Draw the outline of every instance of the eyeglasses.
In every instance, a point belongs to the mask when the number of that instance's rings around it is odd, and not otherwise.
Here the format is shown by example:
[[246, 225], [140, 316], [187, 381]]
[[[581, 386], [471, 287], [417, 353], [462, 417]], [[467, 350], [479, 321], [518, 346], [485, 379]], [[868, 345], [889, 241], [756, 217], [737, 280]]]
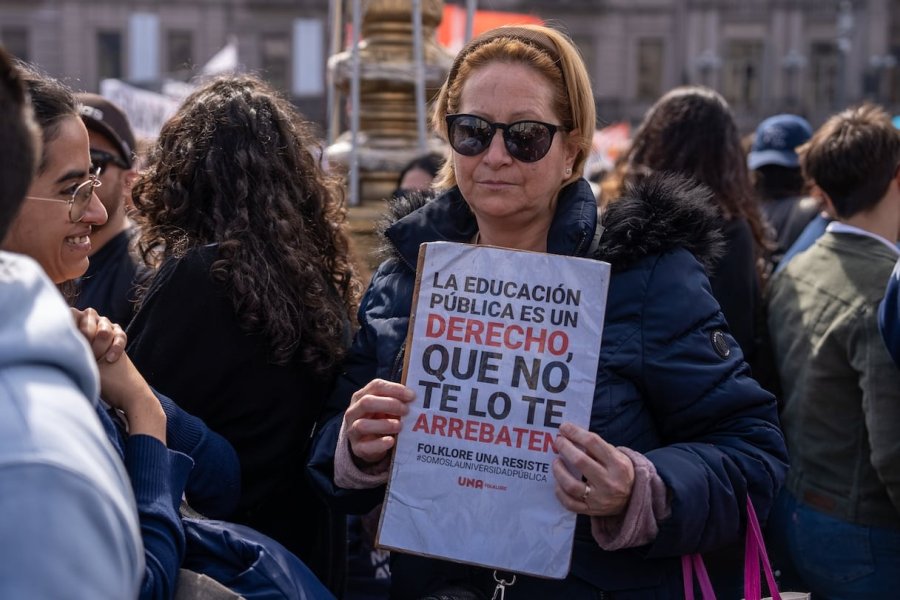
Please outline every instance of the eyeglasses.
[[65, 203], [69, 205], [69, 218], [72, 223], [80, 222], [84, 217], [93, 195], [95, 188], [100, 187], [101, 183], [98, 177], [100, 171], [95, 171], [88, 179], [74, 187], [68, 200], [31, 196], [27, 196], [26, 199]]
[[111, 163], [124, 170], [131, 168], [122, 158], [108, 152], [101, 150], [92, 148], [90, 151], [90, 156], [93, 169], [97, 171], [98, 176], [105, 172], [107, 165]]
[[510, 155], [517, 160], [529, 163], [541, 160], [549, 151], [555, 134], [558, 130], [565, 131], [563, 127], [538, 121], [524, 120], [508, 124], [502, 123], [492, 123], [478, 116], [467, 114], [456, 114], [446, 116], [450, 146], [457, 152], [465, 156], [475, 156], [485, 151], [490, 145], [497, 130], [502, 129], [505, 148]]

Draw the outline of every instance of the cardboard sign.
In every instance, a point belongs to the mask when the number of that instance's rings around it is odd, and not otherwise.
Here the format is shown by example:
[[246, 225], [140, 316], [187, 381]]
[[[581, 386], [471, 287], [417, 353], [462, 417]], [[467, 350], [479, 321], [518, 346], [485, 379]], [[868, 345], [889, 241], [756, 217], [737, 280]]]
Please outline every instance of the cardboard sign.
[[377, 543], [390, 549], [549, 578], [564, 578], [569, 571], [576, 515], [563, 507], [555, 497], [552, 465], [559, 426], [567, 420], [587, 428], [592, 407], [610, 271], [608, 263], [585, 259], [472, 245], [440, 242], [422, 245], [405, 359], [404, 382], [418, 394], [398, 436]]

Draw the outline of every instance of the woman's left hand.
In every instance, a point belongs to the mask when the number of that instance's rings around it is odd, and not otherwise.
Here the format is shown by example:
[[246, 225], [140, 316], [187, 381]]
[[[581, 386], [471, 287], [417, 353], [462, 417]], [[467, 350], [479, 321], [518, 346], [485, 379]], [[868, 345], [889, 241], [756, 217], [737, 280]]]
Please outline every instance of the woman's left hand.
[[[631, 497], [634, 480], [634, 465], [626, 455], [594, 433], [571, 423], [564, 423], [560, 428], [556, 446], [560, 456], [553, 462], [553, 471], [556, 478], [556, 496], [565, 507], [575, 512], [592, 516], [615, 516], [625, 512]], [[575, 476], [566, 465], [566, 461], [575, 469], [580, 470], [584, 479]]]

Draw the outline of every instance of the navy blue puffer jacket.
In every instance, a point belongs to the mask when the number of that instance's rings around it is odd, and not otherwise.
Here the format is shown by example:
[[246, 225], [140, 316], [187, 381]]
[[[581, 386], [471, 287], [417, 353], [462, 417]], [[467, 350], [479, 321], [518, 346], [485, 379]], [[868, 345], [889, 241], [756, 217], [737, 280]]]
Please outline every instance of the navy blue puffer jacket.
[[[744, 500], [748, 491], [763, 520], [786, 473], [786, 449], [777, 422], [775, 399], [755, 382], [711, 292], [704, 264], [710, 264], [722, 244], [716, 217], [703, 190], [680, 180], [650, 177], [603, 214], [604, 231], [594, 256], [613, 265], [590, 429], [615, 446], [626, 446], [647, 455], [668, 488], [672, 516], [659, 523], [659, 533], [653, 544], [607, 553], [594, 542], [587, 517], [579, 516], [571, 572], [565, 581], [521, 577], [506, 595], [511, 598], [681, 598], [680, 554], [710, 551], [738, 541], [743, 534]], [[384, 233], [394, 254], [376, 272], [359, 310], [360, 329], [331, 402], [331, 415], [320, 428], [309, 467], [317, 487], [337, 508], [350, 512], [367, 511], [383, 499], [384, 489], [346, 490], [334, 486], [332, 464], [342, 414], [352, 394], [373, 378], [399, 380], [412, 296], [418, 247], [423, 242], [442, 240], [462, 242], [473, 239], [477, 223], [457, 190], [453, 189], [395, 221]], [[455, 582], [475, 587], [490, 596], [494, 581], [489, 570], [396, 553], [392, 558], [392, 598], [418, 598]], [[548, 238], [548, 253], [582, 256], [588, 253], [597, 223], [597, 205], [586, 181], [577, 181], [562, 190]]]

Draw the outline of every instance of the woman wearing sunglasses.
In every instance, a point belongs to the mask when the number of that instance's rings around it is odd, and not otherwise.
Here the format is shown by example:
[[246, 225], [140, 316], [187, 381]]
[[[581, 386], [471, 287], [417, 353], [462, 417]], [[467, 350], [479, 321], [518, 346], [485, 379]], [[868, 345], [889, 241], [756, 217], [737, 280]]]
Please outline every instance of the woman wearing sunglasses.
[[[590, 430], [564, 423], [557, 439], [557, 451], [585, 475], [575, 477], [558, 458], [553, 465], [559, 503], [579, 514], [570, 573], [563, 581], [520, 576], [506, 593], [510, 598], [683, 598], [680, 555], [717, 548], [739, 539], [746, 492], [764, 516], [785, 473], [786, 451], [777, 423], [775, 400], [754, 381], [712, 295], [704, 269], [722, 242], [704, 191], [678, 179], [651, 178], [610, 207], [598, 224], [597, 202], [582, 174], [595, 123], [594, 101], [585, 67], [569, 38], [542, 25], [498, 28], [473, 39], [459, 53], [436, 102], [432, 125], [447, 138], [453, 151], [436, 185], [444, 193], [388, 226], [385, 237], [393, 256], [377, 270], [359, 311], [360, 328], [331, 401], [333, 412], [316, 437], [311, 466], [316, 484], [344, 510], [362, 512], [383, 499], [389, 456], [413, 393], [399, 382], [420, 243], [441, 240], [599, 258], [613, 266]], [[489, 598], [497, 583], [491, 570], [403, 554], [392, 554], [392, 598]], [[512, 515], [509, 527], [527, 526]]]
[[[96, 403], [96, 411], [108, 439], [123, 461], [131, 482], [143, 539], [145, 564], [139, 598], [172, 598], [186, 545], [178, 507], [184, 494], [193, 507], [211, 517], [220, 517], [234, 509], [239, 491], [239, 468], [235, 452], [225, 440], [208, 429], [200, 420], [180, 410], [169, 398], [155, 394], [124, 353], [125, 336], [121, 329], [92, 309], [72, 311], [77, 326], [88, 341], [96, 359], [100, 377], [101, 402]], [[108, 215], [93, 190], [99, 183], [91, 167], [88, 133], [79, 114], [73, 92], [59, 82], [19, 62], [18, 67], [29, 92], [36, 121], [42, 132], [42, 154], [25, 202], [2, 243], [2, 249], [27, 255], [37, 261], [56, 286], [64, 286], [83, 274], [88, 266], [92, 227], [104, 223]]]

